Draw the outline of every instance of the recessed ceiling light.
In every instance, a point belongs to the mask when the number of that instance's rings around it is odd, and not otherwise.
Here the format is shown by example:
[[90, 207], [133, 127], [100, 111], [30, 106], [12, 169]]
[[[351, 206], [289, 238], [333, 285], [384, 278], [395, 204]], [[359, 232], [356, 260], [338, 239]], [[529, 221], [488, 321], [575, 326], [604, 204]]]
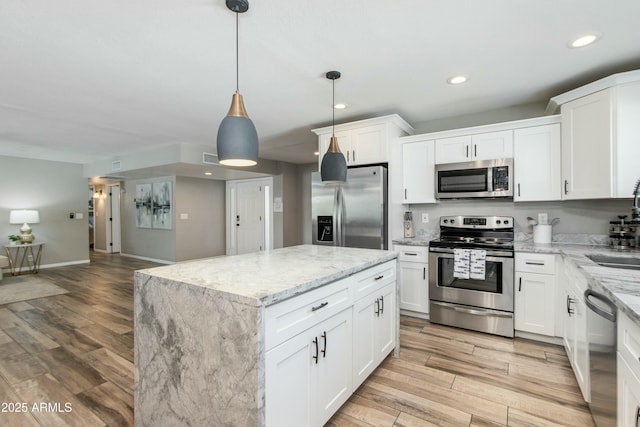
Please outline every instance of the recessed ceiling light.
[[570, 42], [569, 46], [573, 48], [578, 48], [586, 46], [591, 44], [595, 42], [601, 38], [601, 34], [597, 33], [590, 33], [581, 36]]
[[204, 175], [209, 176], [213, 175], [212, 174], [212, 172], [205, 172]]
[[342, 110], [340, 109], [345, 109], [347, 108], [346, 104], [342, 103], [338, 103], [334, 105], [334, 108], [337, 109]]
[[319, 156], [319, 151], [316, 151], [313, 153], [315, 156]]
[[467, 77], [460, 75], [459, 76], [455, 76], [451, 77], [448, 79], [447, 80], [448, 83], [454, 85], [465, 83], [467, 81]]

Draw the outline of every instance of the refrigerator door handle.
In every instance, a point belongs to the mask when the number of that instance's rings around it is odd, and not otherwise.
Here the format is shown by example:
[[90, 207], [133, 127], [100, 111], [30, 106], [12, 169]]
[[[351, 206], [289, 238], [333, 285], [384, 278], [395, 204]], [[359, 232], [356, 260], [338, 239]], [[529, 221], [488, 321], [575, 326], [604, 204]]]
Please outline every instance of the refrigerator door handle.
[[334, 215], [333, 213], [334, 218], [334, 222], [333, 226], [334, 230], [334, 246], [341, 246], [340, 242], [341, 238], [340, 219], [340, 199], [339, 186], [335, 186], [334, 191], [334, 201], [333, 205]]
[[346, 210], [346, 206], [344, 200], [344, 193], [342, 190], [342, 186], [338, 184], [337, 194], [338, 192], [338, 201], [339, 219], [337, 225], [339, 229], [339, 246], [345, 246], [346, 241], [345, 236], [345, 226]]

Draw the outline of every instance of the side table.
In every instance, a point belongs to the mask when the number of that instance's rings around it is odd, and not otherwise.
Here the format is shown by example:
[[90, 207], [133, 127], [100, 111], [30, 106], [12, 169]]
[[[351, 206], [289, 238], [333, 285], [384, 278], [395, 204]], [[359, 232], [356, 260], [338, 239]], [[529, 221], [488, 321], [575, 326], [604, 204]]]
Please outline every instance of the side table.
[[7, 257], [9, 260], [9, 265], [12, 276], [20, 275], [23, 271], [30, 273], [38, 273], [41, 258], [42, 248], [45, 243], [26, 243], [28, 244], [5, 245], [5, 249]]

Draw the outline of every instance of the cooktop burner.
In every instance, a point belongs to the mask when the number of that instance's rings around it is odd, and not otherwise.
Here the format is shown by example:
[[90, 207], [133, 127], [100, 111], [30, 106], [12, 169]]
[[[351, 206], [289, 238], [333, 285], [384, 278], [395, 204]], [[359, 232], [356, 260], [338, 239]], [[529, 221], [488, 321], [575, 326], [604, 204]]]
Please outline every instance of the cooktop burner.
[[513, 226], [513, 218], [501, 216], [474, 217], [468, 216], [444, 216], [440, 218], [440, 238], [431, 241], [429, 246], [444, 248], [499, 248], [505, 250], [513, 250], [514, 231]]

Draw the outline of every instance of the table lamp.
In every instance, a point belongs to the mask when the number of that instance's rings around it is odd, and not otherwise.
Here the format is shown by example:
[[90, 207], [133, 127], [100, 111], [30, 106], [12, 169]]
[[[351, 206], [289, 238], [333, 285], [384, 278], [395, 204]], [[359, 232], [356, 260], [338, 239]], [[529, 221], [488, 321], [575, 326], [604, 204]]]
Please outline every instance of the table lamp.
[[10, 224], [23, 224], [20, 229], [21, 233], [20, 238], [20, 243], [25, 244], [32, 243], [36, 237], [31, 233], [32, 230], [29, 225], [29, 223], [40, 223], [39, 212], [36, 210], [11, 210], [9, 220]]

